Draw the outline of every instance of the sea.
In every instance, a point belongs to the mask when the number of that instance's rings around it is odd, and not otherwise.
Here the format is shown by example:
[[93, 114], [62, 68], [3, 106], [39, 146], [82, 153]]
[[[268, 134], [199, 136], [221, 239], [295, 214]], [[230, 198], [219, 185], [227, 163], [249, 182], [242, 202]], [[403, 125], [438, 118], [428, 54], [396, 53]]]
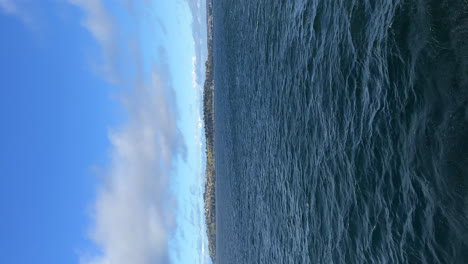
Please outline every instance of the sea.
[[468, 263], [468, 0], [215, 0], [213, 11], [214, 22], [215, 148], [217, 238], [215, 263]]

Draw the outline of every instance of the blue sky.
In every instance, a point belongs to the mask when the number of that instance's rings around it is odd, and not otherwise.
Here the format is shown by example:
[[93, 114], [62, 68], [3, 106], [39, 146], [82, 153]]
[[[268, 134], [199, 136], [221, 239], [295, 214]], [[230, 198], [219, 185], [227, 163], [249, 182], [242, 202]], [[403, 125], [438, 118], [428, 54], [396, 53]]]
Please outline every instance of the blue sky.
[[85, 264], [154, 263], [209, 263], [203, 213], [203, 152], [201, 109], [200, 104], [206, 55], [205, 2], [200, 0], [176, 0], [172, 1], [130, 0], [54, 0], [42, 1], [0, 0], [0, 29], [3, 37], [0, 43], [0, 123], [0, 166], [2, 173], [0, 185], [0, 263], [81, 263]]

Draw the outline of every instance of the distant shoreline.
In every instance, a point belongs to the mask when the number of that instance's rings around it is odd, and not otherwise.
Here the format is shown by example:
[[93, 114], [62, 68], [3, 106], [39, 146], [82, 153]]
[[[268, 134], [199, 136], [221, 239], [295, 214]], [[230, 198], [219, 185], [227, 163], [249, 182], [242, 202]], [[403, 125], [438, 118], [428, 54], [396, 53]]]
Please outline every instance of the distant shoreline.
[[214, 90], [213, 67], [213, 54], [212, 50], [213, 42], [213, 23], [212, 2], [211, 0], [207, 0], [207, 36], [208, 58], [205, 64], [206, 71], [205, 76], [205, 80], [203, 94], [203, 116], [205, 128], [206, 146], [206, 178], [204, 194], [204, 203], [205, 217], [207, 228], [208, 244], [210, 257], [215, 263], [216, 255], [216, 219], [215, 196], [215, 182], [216, 178], [214, 158]]

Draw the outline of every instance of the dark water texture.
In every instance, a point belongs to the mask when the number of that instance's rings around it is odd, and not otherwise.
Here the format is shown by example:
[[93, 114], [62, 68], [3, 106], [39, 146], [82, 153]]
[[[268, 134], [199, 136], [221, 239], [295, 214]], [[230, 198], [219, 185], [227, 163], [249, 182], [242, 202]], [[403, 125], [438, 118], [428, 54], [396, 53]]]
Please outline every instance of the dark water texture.
[[215, 142], [217, 181], [217, 263], [468, 263], [468, 3], [462, 0], [408, 1], [371, 0], [367, 1], [329, 0], [295, 1], [265, 0], [215, 0], [214, 7], [215, 127]]

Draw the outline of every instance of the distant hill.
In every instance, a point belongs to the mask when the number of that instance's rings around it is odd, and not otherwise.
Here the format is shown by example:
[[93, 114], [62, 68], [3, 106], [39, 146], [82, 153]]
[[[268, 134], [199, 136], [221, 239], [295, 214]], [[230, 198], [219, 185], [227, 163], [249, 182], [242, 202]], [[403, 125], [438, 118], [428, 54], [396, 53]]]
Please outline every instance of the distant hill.
[[216, 179], [214, 157], [214, 86], [213, 71], [213, 54], [212, 50], [213, 40], [213, 25], [212, 4], [212, 0], [207, 0], [207, 12], [208, 58], [205, 64], [206, 68], [205, 79], [203, 94], [203, 112], [205, 129], [206, 145], [206, 179], [204, 195], [205, 213], [208, 241], [209, 253], [211, 258], [215, 263], [216, 253], [216, 219], [215, 196], [215, 181]]

